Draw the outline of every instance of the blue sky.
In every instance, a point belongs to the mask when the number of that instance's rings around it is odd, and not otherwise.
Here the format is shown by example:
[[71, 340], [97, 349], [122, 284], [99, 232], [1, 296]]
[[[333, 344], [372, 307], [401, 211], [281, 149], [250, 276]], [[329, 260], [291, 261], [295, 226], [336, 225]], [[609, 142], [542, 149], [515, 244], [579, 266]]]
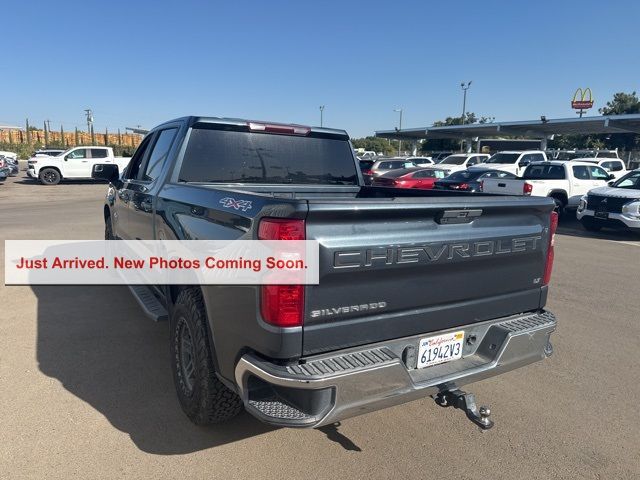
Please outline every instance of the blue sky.
[[404, 108], [403, 127], [430, 125], [435, 120], [462, 113], [461, 81], [473, 80], [467, 102], [468, 110], [500, 120], [526, 120], [540, 117], [574, 117], [569, 103], [576, 87], [592, 87], [596, 103], [593, 114], [616, 92], [640, 90], [638, 23], [640, 3], [636, 1], [475, 1], [435, 2], [317, 1], [144, 1], [72, 2], [59, 0], [52, 2], [10, 2], [2, 7], [2, 47], [0, 85], [0, 122], [22, 125], [27, 116], [35, 126], [50, 118], [52, 129], [84, 127], [84, 108], [93, 108], [96, 131], [140, 124], [148, 128], [173, 117], [191, 114], [238, 117], [318, 125], [320, 105], [325, 105], [325, 125], [347, 129], [353, 137], [372, 134], [374, 130], [394, 128], [399, 120], [394, 108]]

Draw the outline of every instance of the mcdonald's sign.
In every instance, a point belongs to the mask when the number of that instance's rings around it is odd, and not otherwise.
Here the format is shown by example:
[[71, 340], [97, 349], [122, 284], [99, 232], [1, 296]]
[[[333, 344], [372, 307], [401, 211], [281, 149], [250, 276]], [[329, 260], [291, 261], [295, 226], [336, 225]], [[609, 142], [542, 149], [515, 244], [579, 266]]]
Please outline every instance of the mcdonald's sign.
[[574, 94], [571, 104], [571, 107], [574, 109], [580, 110], [592, 108], [594, 101], [593, 101], [591, 89], [587, 87], [583, 90], [582, 88], [578, 88]]

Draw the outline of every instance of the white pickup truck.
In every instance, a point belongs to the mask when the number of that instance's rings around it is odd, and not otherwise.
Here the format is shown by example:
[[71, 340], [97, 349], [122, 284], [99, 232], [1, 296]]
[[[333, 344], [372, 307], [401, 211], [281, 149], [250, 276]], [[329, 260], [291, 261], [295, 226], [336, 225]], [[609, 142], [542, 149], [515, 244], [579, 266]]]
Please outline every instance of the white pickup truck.
[[111, 147], [97, 146], [83, 146], [72, 148], [56, 156], [33, 157], [28, 162], [27, 175], [32, 178], [39, 179], [42, 184], [49, 185], [54, 185], [65, 179], [91, 179], [94, 164], [116, 163], [122, 172], [130, 161], [130, 157], [115, 157]]
[[500, 170], [509, 172], [519, 177], [527, 166], [533, 162], [548, 161], [545, 152], [536, 150], [527, 150], [525, 151], [506, 151], [498, 152], [482, 163], [474, 167], [480, 169]]
[[553, 198], [556, 204], [556, 209], [560, 213], [567, 209], [576, 209], [583, 195], [593, 188], [604, 186], [614, 177], [601, 167], [592, 163], [572, 161], [567, 162], [559, 161], [547, 161], [530, 164], [519, 179], [498, 179], [490, 178], [482, 180], [482, 192], [509, 195], [541, 196]]

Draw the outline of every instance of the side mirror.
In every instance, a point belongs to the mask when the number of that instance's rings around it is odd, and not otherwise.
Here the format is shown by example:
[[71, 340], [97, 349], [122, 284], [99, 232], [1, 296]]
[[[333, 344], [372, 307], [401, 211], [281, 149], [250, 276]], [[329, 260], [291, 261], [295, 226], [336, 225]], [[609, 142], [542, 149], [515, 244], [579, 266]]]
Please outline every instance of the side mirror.
[[525, 167], [529, 165], [530, 164], [530, 160], [523, 160], [518, 163], [519, 167]]
[[613, 180], [615, 179], [615, 175], [613, 174], [609, 174], [608, 177], [609, 180]]
[[610, 181], [609, 181], [606, 183], [610, 186], [614, 186], [612, 185], [616, 182], [612, 180]]
[[105, 180], [112, 183], [118, 180], [120, 175], [118, 165], [114, 164], [94, 164], [92, 171], [92, 179]]

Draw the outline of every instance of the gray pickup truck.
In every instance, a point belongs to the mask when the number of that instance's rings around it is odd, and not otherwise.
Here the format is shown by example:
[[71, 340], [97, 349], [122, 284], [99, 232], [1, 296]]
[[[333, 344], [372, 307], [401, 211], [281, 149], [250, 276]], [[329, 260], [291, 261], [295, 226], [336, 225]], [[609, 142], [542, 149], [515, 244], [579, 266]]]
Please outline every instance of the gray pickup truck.
[[551, 356], [550, 334], [557, 328], [554, 316], [544, 309], [553, 260], [553, 238], [557, 222], [553, 201], [547, 198], [496, 196], [450, 191], [423, 191], [365, 186], [346, 131], [222, 118], [185, 117], [162, 124], [147, 134], [123, 173], [113, 164], [94, 165], [93, 177], [111, 181], [103, 210], [106, 239], [306, 239], [319, 241], [320, 272], [318, 285], [215, 285], [130, 287], [149, 317], [170, 322], [171, 361], [177, 394], [185, 414], [198, 425], [233, 418], [243, 408], [268, 424], [293, 427], [313, 427], [431, 395], [442, 405], [457, 407], [483, 429], [493, 425], [488, 409], [478, 407], [472, 394], [460, 390], [460, 386], [512, 370]]

